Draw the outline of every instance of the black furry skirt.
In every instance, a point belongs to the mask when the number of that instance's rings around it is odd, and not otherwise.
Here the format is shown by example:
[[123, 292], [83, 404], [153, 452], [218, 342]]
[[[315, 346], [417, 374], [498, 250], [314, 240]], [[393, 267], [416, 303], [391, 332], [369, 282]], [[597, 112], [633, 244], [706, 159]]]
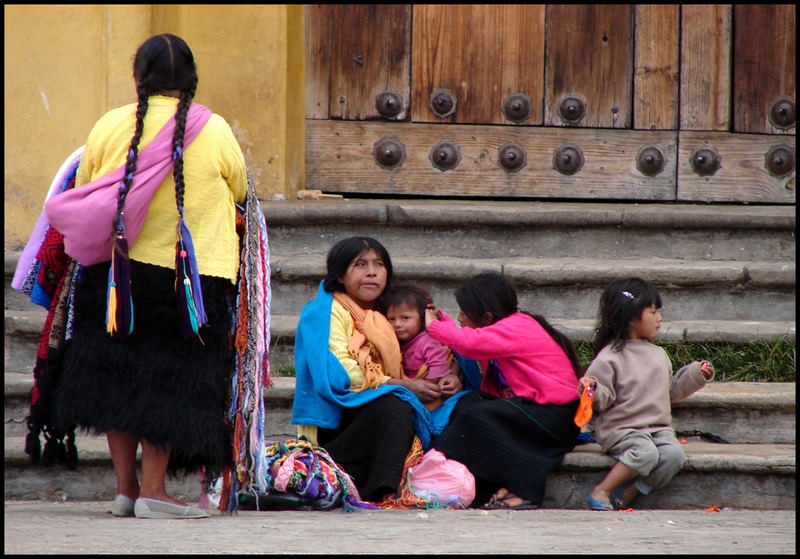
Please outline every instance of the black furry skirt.
[[319, 429], [318, 442], [342, 468], [352, 477], [362, 499], [375, 502], [381, 501], [388, 494], [394, 495], [398, 489], [402, 478], [406, 458], [411, 448], [415, 433], [413, 425], [413, 409], [410, 404], [391, 394], [386, 394], [358, 408], [345, 409], [339, 428], [335, 430]]
[[173, 270], [132, 261], [131, 274], [134, 321], [133, 334], [124, 339], [110, 338], [105, 326], [108, 262], [85, 268], [75, 293], [73, 338], [66, 343], [63, 366], [55, 401], [56, 420], [62, 425], [75, 424], [94, 434], [115, 430], [171, 450], [168, 474], [191, 473], [205, 466], [207, 480], [216, 477], [233, 461], [231, 431], [226, 416], [233, 354], [231, 332], [235, 288], [228, 279], [201, 276], [202, 292], [209, 325], [200, 329], [201, 339], [185, 340], [180, 334]]
[[524, 397], [501, 399], [485, 393], [476, 392], [463, 397], [458, 403], [448, 425], [442, 434], [433, 441], [432, 446], [447, 456], [464, 464], [476, 477], [476, 498], [472, 506], [482, 506], [498, 488], [504, 487], [519, 497], [530, 499], [534, 504], [541, 505], [544, 498], [546, 477], [562, 461], [565, 454], [574, 448], [579, 431], [574, 422], [578, 401], [563, 405], [539, 405]]

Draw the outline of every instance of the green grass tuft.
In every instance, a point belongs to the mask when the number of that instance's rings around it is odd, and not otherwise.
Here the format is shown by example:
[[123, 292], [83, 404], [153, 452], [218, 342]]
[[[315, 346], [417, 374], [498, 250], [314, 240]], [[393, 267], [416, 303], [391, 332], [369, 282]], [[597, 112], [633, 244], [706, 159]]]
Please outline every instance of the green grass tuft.
[[[794, 382], [796, 378], [796, 343], [785, 337], [778, 340], [760, 340], [747, 343], [707, 342], [653, 342], [666, 350], [674, 370], [693, 361], [707, 360], [715, 366], [715, 381], [762, 382]], [[572, 341], [584, 369], [590, 364], [594, 354], [591, 342], [586, 340]]]
[[[760, 340], [747, 343], [707, 342], [664, 342], [656, 340], [654, 343], [664, 348], [670, 359], [674, 370], [693, 361], [707, 360], [715, 366], [715, 381], [764, 382], [796, 382], [796, 349], [795, 342], [785, 337], [777, 340]], [[589, 340], [573, 340], [573, 344], [584, 369], [589, 365], [594, 357], [594, 351]], [[272, 377], [293, 377], [295, 373], [293, 363], [283, 363], [274, 365], [271, 371]]]

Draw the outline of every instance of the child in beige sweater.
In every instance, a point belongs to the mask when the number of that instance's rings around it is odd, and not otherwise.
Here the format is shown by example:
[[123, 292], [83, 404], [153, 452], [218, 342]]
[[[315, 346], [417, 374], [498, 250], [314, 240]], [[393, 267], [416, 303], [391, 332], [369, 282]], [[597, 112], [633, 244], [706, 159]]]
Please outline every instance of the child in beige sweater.
[[635, 497], [663, 487], [675, 476], [685, 463], [686, 457], [671, 425], [671, 403], [685, 398], [701, 388], [713, 378], [715, 368], [708, 362], [694, 362], [673, 372], [669, 358], [664, 350], [648, 341], [657, 335], [661, 320], [661, 298], [656, 288], [644, 280], [632, 278], [612, 281], [601, 298], [595, 341], [596, 356], [577, 389], [581, 394], [586, 383], [594, 392], [592, 408], [596, 414], [594, 422], [595, 436], [603, 451], [618, 461], [586, 500], [592, 510], [610, 510], [626, 508]]

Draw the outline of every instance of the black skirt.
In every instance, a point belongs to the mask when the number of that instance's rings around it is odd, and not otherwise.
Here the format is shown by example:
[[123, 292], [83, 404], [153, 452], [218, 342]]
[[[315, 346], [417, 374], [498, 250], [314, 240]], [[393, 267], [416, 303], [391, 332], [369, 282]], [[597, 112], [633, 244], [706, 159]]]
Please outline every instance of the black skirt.
[[530, 499], [535, 505], [541, 505], [544, 498], [546, 476], [562, 461], [565, 454], [574, 448], [579, 430], [573, 421], [579, 400], [563, 405], [539, 405], [524, 397], [501, 399], [486, 393], [476, 392], [464, 397], [459, 401], [448, 425], [442, 434], [433, 441], [432, 446], [447, 456], [464, 464], [476, 477], [476, 497], [471, 506], [482, 506], [499, 487], [504, 487], [519, 497]]
[[175, 271], [161, 267], [131, 261], [131, 279], [134, 310], [133, 334], [124, 339], [111, 338], [105, 328], [106, 298], [109, 262], [84, 268], [75, 293], [73, 337], [65, 346], [64, 360], [55, 402], [55, 417], [61, 425], [77, 425], [94, 434], [115, 430], [171, 450], [168, 472], [172, 475], [194, 472], [205, 466], [207, 480], [217, 477], [232, 460], [231, 432], [226, 416], [233, 353], [231, 337], [234, 285], [224, 278], [201, 277], [202, 292], [209, 325], [200, 329], [201, 339], [186, 340], [180, 334], [176, 295], [174, 289]]
[[344, 413], [339, 428], [334, 430], [318, 429], [318, 442], [343, 469], [352, 477], [362, 499], [375, 502], [381, 501], [388, 494], [395, 495], [401, 482], [406, 458], [411, 448], [414, 435], [412, 406], [390, 393], [357, 408], [347, 408]]

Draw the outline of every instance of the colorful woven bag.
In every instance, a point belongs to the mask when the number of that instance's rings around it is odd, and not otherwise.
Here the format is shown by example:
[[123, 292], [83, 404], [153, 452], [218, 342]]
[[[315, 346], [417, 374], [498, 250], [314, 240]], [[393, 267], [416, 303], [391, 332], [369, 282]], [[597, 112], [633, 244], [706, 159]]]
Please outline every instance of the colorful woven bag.
[[350, 477], [328, 454], [323, 448], [310, 442], [304, 437], [274, 443], [266, 447], [265, 453], [267, 489], [263, 490], [256, 488], [248, 492], [242, 492], [239, 497], [239, 509], [244, 510], [330, 510], [341, 506], [347, 512], [363, 509], [376, 509], [376, 506], [361, 500], [357, 490]]

